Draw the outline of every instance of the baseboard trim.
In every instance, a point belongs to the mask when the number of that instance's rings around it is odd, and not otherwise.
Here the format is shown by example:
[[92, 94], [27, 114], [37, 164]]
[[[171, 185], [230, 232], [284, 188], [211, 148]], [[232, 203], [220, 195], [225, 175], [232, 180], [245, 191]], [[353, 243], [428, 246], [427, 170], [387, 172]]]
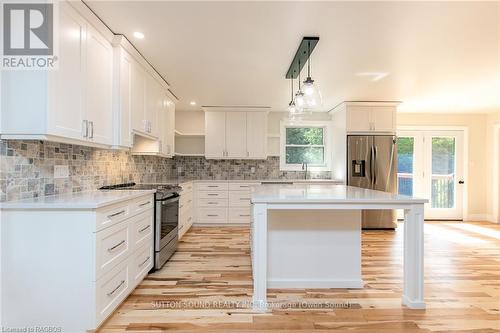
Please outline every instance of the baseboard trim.
[[268, 279], [267, 284], [269, 288], [327, 288], [345, 288], [360, 289], [364, 287], [364, 284], [362, 280], [321, 280], [299, 279]]
[[469, 221], [467, 222], [476, 221], [489, 221], [488, 217], [490, 216], [487, 214], [470, 214], [464, 218], [464, 221]]

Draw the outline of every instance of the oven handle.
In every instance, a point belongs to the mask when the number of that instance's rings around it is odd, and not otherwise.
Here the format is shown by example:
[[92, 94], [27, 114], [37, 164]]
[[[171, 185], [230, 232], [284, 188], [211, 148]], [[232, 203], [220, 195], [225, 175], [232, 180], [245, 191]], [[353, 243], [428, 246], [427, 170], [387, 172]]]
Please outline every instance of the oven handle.
[[179, 196], [174, 196], [176, 197], [172, 197], [161, 200], [160, 201], [162, 204], [163, 205], [170, 203], [176, 202], [177, 201], [178, 203], [179, 199]]

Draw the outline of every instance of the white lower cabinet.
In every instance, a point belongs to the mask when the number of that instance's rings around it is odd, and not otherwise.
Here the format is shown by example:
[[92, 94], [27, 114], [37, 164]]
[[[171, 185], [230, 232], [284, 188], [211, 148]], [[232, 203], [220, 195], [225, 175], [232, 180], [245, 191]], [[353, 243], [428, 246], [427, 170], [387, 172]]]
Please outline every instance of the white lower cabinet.
[[196, 223], [205, 224], [231, 224], [250, 223], [251, 216], [250, 213], [251, 204], [250, 199], [250, 186], [255, 183], [214, 181], [212, 182], [200, 182], [195, 184], [196, 194], [196, 206], [195, 210], [196, 214]]
[[179, 219], [178, 234], [180, 240], [186, 232], [190, 229], [193, 223], [193, 200], [193, 183], [191, 182], [180, 183], [179, 185], [182, 189], [180, 193], [179, 208]]
[[60, 327], [63, 332], [84, 332], [96, 330], [103, 322], [138, 285], [153, 266], [153, 207], [154, 199], [151, 193], [137, 198], [125, 200], [101, 208], [37, 209], [2, 210], [2, 270], [9, 274], [3, 274], [1, 295], [2, 309], [1, 326], [8, 327]]

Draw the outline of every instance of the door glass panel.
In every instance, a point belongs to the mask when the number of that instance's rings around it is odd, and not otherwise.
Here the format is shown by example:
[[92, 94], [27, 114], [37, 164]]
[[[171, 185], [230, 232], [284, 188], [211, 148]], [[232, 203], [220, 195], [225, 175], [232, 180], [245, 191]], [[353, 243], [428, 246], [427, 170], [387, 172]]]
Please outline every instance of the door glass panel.
[[455, 205], [455, 137], [432, 137], [432, 170], [431, 193], [431, 208], [453, 208]]
[[414, 137], [398, 137], [397, 141], [398, 149], [398, 191], [399, 194], [413, 196], [413, 174], [414, 144]]

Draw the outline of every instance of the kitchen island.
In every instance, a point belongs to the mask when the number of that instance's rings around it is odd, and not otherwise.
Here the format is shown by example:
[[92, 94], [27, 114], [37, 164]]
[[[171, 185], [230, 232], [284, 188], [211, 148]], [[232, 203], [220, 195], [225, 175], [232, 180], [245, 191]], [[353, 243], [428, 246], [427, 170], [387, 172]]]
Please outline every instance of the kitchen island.
[[253, 306], [255, 310], [264, 310], [268, 309], [267, 296], [267, 288], [362, 288], [361, 267], [361, 210], [366, 209], [401, 209], [405, 210], [404, 237], [404, 273], [402, 303], [410, 308], [419, 309], [425, 308], [423, 293], [423, 237], [424, 205], [428, 200], [343, 185], [307, 184], [298, 184], [290, 185], [275, 184], [253, 186], [251, 195], [252, 209], [251, 247], [254, 291], [253, 298]]

